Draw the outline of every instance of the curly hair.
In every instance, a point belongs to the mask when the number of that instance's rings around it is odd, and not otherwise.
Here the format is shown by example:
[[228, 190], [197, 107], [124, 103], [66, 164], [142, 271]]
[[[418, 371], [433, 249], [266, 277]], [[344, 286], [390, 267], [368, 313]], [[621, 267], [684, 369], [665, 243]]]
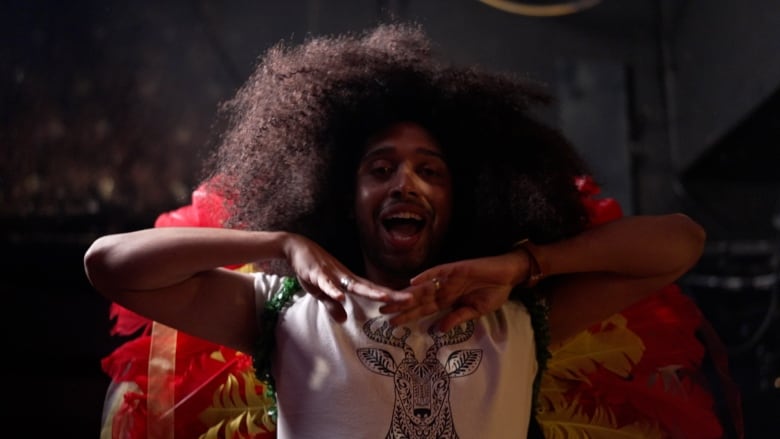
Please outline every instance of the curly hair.
[[312, 238], [354, 270], [359, 270], [361, 261], [354, 221], [350, 217], [357, 164], [368, 137], [396, 121], [414, 121], [427, 129], [440, 142], [453, 176], [454, 213], [444, 254], [448, 261], [505, 252], [513, 242], [526, 237], [543, 244], [576, 234], [585, 228], [588, 219], [574, 184], [574, 177], [588, 172], [583, 161], [561, 133], [533, 117], [532, 108], [550, 103], [552, 98], [535, 83], [506, 74], [447, 64], [434, 58], [431, 44], [418, 24], [382, 24], [362, 33], [314, 37], [295, 47], [280, 42], [261, 57], [253, 73], [234, 98], [220, 107], [219, 120], [223, 125], [204, 177], [229, 200], [230, 217], [225, 226], [261, 230], [288, 230]]

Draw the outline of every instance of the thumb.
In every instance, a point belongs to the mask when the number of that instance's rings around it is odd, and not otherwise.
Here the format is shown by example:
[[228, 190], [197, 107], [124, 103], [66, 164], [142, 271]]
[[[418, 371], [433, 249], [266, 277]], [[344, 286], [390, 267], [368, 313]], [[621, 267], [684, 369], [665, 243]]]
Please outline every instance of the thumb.
[[346, 321], [347, 317], [346, 311], [341, 303], [328, 297], [322, 300], [322, 301], [332, 318], [339, 323], [342, 323]]

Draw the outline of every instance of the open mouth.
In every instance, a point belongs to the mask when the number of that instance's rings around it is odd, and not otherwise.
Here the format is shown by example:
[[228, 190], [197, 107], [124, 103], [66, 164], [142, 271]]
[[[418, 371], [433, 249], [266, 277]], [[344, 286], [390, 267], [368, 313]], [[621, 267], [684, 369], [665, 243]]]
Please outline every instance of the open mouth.
[[414, 239], [419, 235], [426, 223], [425, 219], [420, 215], [409, 212], [400, 212], [384, 218], [382, 223], [389, 236], [395, 241], [402, 243], [408, 242], [409, 240]]

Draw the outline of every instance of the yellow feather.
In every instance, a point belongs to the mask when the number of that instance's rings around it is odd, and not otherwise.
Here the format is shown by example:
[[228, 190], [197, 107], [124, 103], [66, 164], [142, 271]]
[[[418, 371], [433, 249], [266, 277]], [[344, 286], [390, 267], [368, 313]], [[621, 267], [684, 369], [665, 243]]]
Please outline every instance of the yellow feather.
[[602, 322], [602, 330], [595, 334], [588, 331], [582, 331], [551, 351], [552, 355], [548, 363], [546, 372], [554, 377], [588, 382], [585, 375], [596, 370], [596, 364], [600, 364], [607, 369], [622, 377], [628, 376], [632, 368], [641, 358], [645, 348], [641, 339], [632, 331], [626, 327], [626, 319], [619, 313]]
[[541, 383], [539, 389], [539, 410], [546, 410], [566, 402], [565, 394], [571, 387], [570, 382], [558, 379], [548, 373], [544, 373], [541, 379]]
[[246, 273], [252, 273], [258, 271], [256, 267], [252, 263], [248, 263], [234, 269], [236, 271]]
[[536, 415], [546, 439], [663, 439], [667, 436], [662, 432], [657, 424], [637, 423], [621, 427], [617, 427], [614, 415], [609, 409], [602, 407], [597, 407], [592, 417], [582, 412], [577, 400], [569, 404], [556, 405], [549, 411]]
[[597, 363], [621, 377], [627, 377], [634, 365], [640, 361], [645, 348], [641, 339], [626, 326], [626, 319], [620, 314], [616, 314], [601, 322], [600, 331], [593, 333], [587, 330], [583, 331], [551, 350], [552, 357], [542, 378], [539, 397], [540, 405], [536, 416], [545, 434], [546, 439], [623, 439], [636, 438], [647, 439], [666, 438], [665, 434], [656, 423], [639, 422], [618, 427], [614, 414], [605, 406], [596, 407], [591, 417], [582, 410], [576, 397], [571, 401], [568, 393], [578, 381], [588, 382], [586, 375], [596, 370]]
[[[241, 372], [240, 378], [230, 373], [225, 382], [214, 392], [212, 406], [203, 411], [199, 417], [204, 424], [213, 426], [199, 438], [202, 439], [216, 439], [222, 437], [243, 437], [240, 431], [247, 431], [251, 435], [275, 430], [275, 424], [266, 411], [273, 404], [273, 399], [261, 393], [254, 391], [258, 382], [253, 370]], [[240, 391], [243, 386], [244, 392], [243, 398]]]

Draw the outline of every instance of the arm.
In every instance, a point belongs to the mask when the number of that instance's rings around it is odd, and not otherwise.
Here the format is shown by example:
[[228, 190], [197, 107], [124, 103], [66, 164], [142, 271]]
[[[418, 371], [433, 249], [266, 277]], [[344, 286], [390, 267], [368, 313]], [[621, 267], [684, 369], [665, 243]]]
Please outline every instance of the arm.
[[[637, 216], [624, 218], [587, 230], [572, 238], [537, 247], [537, 256], [548, 270], [538, 288], [542, 288], [549, 299], [551, 337], [554, 344], [615, 313], [677, 279], [696, 263], [702, 252], [705, 235], [701, 227], [685, 215], [671, 214], [656, 216]], [[409, 290], [414, 292], [416, 303], [407, 305], [391, 304], [383, 307], [383, 312], [400, 312], [391, 320], [396, 324], [452, 306], [454, 310], [441, 320], [442, 329], [446, 329], [497, 309], [507, 300], [513, 288], [527, 281], [533, 262], [527, 250], [519, 248], [503, 255], [457, 262], [434, 267], [415, 277]], [[432, 278], [438, 278], [441, 288], [437, 293], [433, 287]]]
[[107, 298], [146, 317], [199, 337], [246, 352], [252, 348], [258, 326], [256, 320], [253, 276], [219, 267], [278, 258], [287, 259], [307, 291], [325, 302], [335, 319], [341, 322], [347, 317], [341, 304], [345, 291], [338, 284], [338, 279], [346, 275], [355, 280], [347, 292], [379, 300], [388, 300], [390, 292], [354, 275], [317, 244], [299, 235], [283, 232], [257, 232], [215, 228], [187, 227], [163, 227], [105, 236], [97, 239], [86, 252], [84, 261], [87, 277], [95, 288]]
[[646, 297], [650, 294], [675, 281], [693, 267], [700, 258], [706, 237], [704, 230], [687, 216], [680, 214], [627, 217], [595, 228], [568, 240], [542, 247], [540, 257], [549, 259], [550, 269], [549, 282], [542, 286], [549, 297], [551, 342], [555, 343], [563, 341], [568, 337]]

